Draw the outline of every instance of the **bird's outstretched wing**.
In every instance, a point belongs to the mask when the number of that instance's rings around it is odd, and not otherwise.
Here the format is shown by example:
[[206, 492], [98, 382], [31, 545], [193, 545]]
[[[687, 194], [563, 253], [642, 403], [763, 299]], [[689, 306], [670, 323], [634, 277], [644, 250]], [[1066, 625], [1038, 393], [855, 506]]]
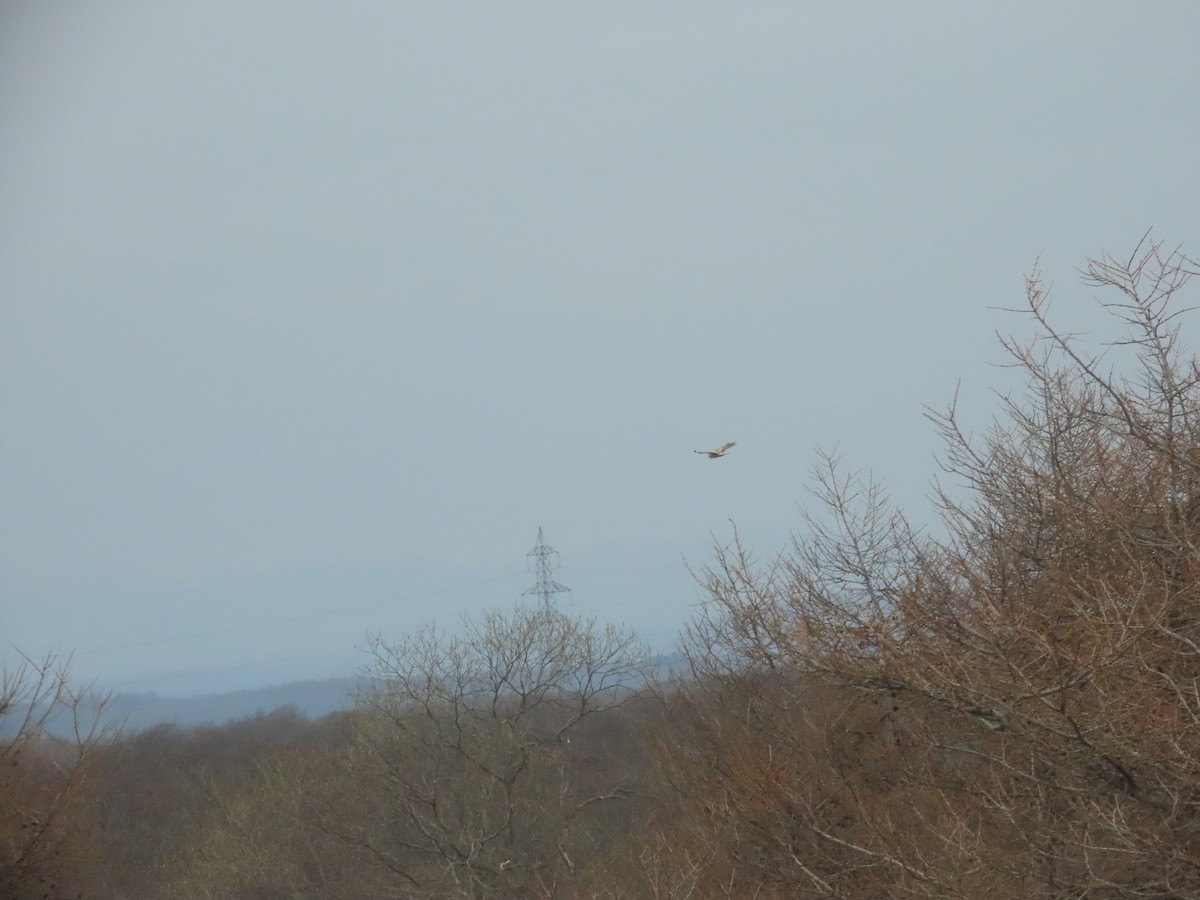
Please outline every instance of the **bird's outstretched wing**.
[[718, 458], [723, 456], [731, 448], [736, 445], [736, 442], [729, 442], [713, 450], [699, 450], [693, 451], [699, 454], [705, 455], [711, 458]]

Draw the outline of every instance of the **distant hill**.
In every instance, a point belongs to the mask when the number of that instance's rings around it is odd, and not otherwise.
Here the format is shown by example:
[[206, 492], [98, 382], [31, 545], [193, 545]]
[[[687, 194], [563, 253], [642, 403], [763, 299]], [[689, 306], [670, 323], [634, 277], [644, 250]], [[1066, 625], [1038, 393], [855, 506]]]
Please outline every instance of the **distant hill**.
[[[221, 724], [289, 707], [307, 718], [317, 718], [352, 707], [355, 693], [364, 683], [361, 676], [345, 676], [325, 679], [295, 681], [275, 686], [193, 696], [173, 696], [154, 693], [116, 692], [111, 695], [105, 710], [103, 725], [120, 728], [125, 733], [141, 731], [164, 723], [172, 723], [182, 727]], [[10, 734], [20, 723], [25, 710], [17, 708], [0, 718], [0, 737]], [[681, 667], [683, 660], [678, 653], [658, 657], [659, 677], [665, 677], [671, 669]], [[51, 733], [68, 734], [73, 725], [63, 715], [48, 722]]]
[[216, 724], [269, 712], [284, 707], [292, 707], [306, 717], [317, 718], [353, 705], [353, 694], [362, 681], [353, 676], [316, 680], [300, 681], [269, 687], [187, 697], [164, 696], [153, 693], [113, 693], [106, 711], [106, 722], [120, 724], [125, 731], [139, 731], [163, 723], [172, 723], [182, 726]]

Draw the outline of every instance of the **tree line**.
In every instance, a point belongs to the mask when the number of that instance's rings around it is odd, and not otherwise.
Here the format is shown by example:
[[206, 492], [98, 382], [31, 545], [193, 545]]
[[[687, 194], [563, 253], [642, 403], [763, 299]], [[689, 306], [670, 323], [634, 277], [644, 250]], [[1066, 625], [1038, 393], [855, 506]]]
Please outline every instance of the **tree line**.
[[[373, 670], [353, 709], [311, 721], [287, 709], [221, 726], [105, 734], [58, 660], [29, 660], [0, 684], [0, 896], [14, 898], [329, 898], [672, 898], [1190, 898], [1200, 893], [1200, 365], [1182, 344], [1182, 294], [1198, 263], [1146, 236], [1128, 256], [1089, 259], [1081, 277], [1122, 329], [1119, 339], [1097, 348], [1055, 324], [1041, 273], [1027, 276], [1023, 311], [1033, 326], [1031, 339], [1000, 338], [1004, 353], [1025, 378], [981, 435], [968, 433], [956, 404], [928, 414], [943, 441], [934, 526], [918, 526], [870, 479], [827, 454], [814, 469], [813, 503], [787, 553], [761, 560], [733, 534], [697, 575], [705, 598], [679, 638], [685, 666], [661, 679], [649, 650], [632, 632], [542, 605], [515, 605], [443, 633], [433, 627], [371, 641]], [[48, 716], [74, 721], [69, 738], [52, 738]]]

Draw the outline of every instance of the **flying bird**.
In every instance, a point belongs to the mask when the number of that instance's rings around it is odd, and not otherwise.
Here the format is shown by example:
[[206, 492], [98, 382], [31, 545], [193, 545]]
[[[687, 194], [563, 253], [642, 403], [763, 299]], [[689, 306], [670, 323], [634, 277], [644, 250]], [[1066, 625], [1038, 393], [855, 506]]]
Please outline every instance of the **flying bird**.
[[713, 450], [695, 450], [696, 453], [708, 456], [711, 459], [720, 458], [726, 455], [727, 451], [732, 447], [736, 446], [736, 442], [729, 442]]

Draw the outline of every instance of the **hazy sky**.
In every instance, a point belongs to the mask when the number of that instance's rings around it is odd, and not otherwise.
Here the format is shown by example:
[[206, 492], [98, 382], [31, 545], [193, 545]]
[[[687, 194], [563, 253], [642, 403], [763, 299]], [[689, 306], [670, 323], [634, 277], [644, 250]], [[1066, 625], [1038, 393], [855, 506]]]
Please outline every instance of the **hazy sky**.
[[[980, 424], [993, 412], [987, 389], [1004, 381], [993, 331], [1024, 326], [991, 307], [1019, 305], [1023, 277], [1040, 253], [1066, 323], [1092, 315], [1074, 269], [1100, 249], [1127, 253], [1144, 231], [1200, 251], [1199, 4], [1188, 2], [843, 3], [47, 2], [0, 6], [0, 639], [31, 654], [75, 651], [78, 674], [127, 689], [198, 690], [352, 671], [367, 630], [396, 633], [432, 617], [451, 625], [459, 610], [509, 604], [534, 581], [525, 563], [540, 524], [561, 555], [570, 608], [634, 626], [664, 648], [699, 598], [682, 560], [703, 564], [712, 536], [728, 538], [731, 518], [764, 553], [787, 541], [817, 448], [839, 445], [850, 463], [880, 474], [905, 506], [921, 507], [937, 446], [921, 408], [948, 402], [958, 381]], [[729, 458], [709, 462], [691, 450], [736, 439]]]

